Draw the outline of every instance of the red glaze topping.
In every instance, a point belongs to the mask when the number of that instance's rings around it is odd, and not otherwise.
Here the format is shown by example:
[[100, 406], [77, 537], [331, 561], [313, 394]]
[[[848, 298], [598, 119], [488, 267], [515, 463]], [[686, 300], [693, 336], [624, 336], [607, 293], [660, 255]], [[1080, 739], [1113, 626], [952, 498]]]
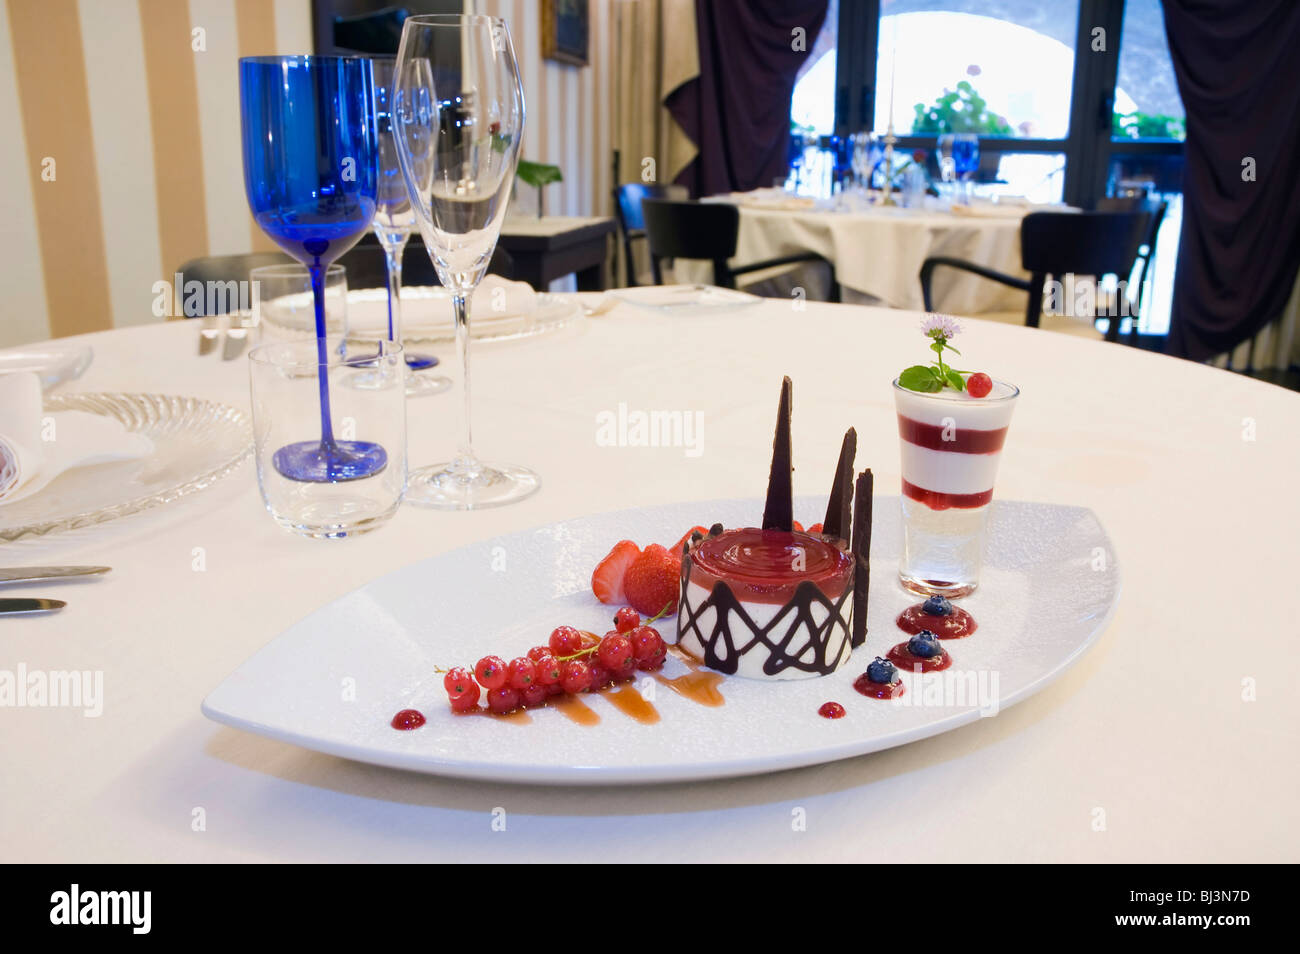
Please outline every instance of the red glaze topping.
[[967, 637], [974, 633], [977, 628], [976, 622], [969, 613], [957, 606], [953, 606], [951, 615], [931, 615], [922, 611], [923, 604], [918, 604], [903, 611], [896, 620], [897, 625], [903, 632], [914, 635], [926, 630], [933, 632], [939, 639], [955, 639]]
[[411, 709], [405, 709], [400, 711], [393, 717], [391, 724], [394, 729], [403, 730], [412, 730], [420, 727], [425, 724], [426, 720], [422, 713], [417, 710]]
[[810, 580], [831, 600], [838, 598], [852, 579], [853, 558], [850, 554], [825, 538], [803, 532], [738, 528], [705, 538], [691, 552], [694, 568], [690, 580], [710, 590], [719, 579], [728, 583], [737, 598], [748, 601], [781, 604], [789, 602], [801, 581]]
[[828, 719], [838, 719], [844, 717], [846, 712], [843, 706], [836, 702], [831, 701], [823, 704], [818, 711], [818, 715]]
[[946, 651], [941, 651], [936, 657], [924, 658], [913, 654], [908, 648], [907, 642], [902, 642], [891, 648], [886, 657], [902, 671], [914, 674], [920, 666], [919, 671], [925, 673], [944, 670], [950, 667], [952, 663], [952, 656]]

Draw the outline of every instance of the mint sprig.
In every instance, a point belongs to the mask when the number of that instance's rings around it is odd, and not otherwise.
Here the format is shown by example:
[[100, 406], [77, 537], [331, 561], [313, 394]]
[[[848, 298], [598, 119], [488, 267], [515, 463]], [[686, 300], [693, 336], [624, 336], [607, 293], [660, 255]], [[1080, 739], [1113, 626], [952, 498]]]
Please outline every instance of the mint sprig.
[[944, 360], [944, 350], [960, 355], [959, 351], [948, 343], [961, 329], [956, 321], [950, 317], [941, 315], [930, 315], [922, 322], [922, 331], [931, 341], [929, 348], [935, 355], [935, 363], [931, 365], [914, 365], [907, 368], [899, 375], [899, 385], [904, 388], [923, 393], [937, 393], [947, 386], [959, 392], [965, 391], [966, 383], [962, 372], [946, 364]]

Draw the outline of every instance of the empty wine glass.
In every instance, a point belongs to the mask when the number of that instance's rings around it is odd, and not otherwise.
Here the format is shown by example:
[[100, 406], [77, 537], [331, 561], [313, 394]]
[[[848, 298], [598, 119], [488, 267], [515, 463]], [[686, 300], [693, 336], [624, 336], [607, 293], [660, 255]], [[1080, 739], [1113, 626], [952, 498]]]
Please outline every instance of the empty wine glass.
[[410, 16], [404, 23], [395, 74], [394, 129], [399, 161], [425, 246], [441, 281], [451, 294], [455, 315], [456, 341], [462, 369], [463, 418], [461, 439], [453, 460], [411, 471], [407, 498], [410, 502], [445, 509], [475, 509], [515, 502], [537, 491], [538, 475], [522, 466], [482, 463], [472, 448], [469, 299], [485, 273], [498, 239], [514, 179], [524, 121], [524, 100], [514, 53], [504, 19], [479, 15]]
[[[240, 60], [241, 127], [246, 193], [255, 221], [278, 245], [309, 269], [313, 294], [319, 369], [328, 368], [324, 285], [327, 267], [361, 238], [370, 227], [375, 212], [377, 148], [371, 63], [365, 59], [305, 56], [246, 57]], [[360, 479], [378, 473], [389, 464], [386, 448], [372, 441], [335, 439], [332, 429], [328, 374], [319, 371], [320, 438], [288, 444], [274, 452], [271, 465], [284, 477], [301, 482], [328, 483]]]
[[[393, 133], [391, 110], [396, 57], [371, 57], [373, 64], [377, 131], [379, 147], [378, 181], [374, 232], [385, 253], [386, 263], [388, 318], [388, 340], [401, 343], [401, 306], [400, 302], [402, 255], [415, 223], [414, 214], [398, 161]], [[408, 371], [405, 385], [406, 395], [415, 396], [439, 393], [452, 387], [447, 377], [413, 373], [438, 365], [438, 359], [432, 355], [405, 351], [405, 361]], [[413, 61], [406, 67], [427, 74], [428, 61]], [[426, 75], [417, 78], [426, 86], [431, 86], [431, 78]]]

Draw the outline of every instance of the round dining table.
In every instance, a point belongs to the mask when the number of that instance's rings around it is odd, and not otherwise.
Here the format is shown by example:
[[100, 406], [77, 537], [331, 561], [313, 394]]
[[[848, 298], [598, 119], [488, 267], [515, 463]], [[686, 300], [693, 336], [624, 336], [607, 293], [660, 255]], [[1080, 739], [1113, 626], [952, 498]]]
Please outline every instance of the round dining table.
[[[928, 355], [913, 312], [774, 300], [716, 315], [669, 316], [620, 303], [547, 336], [474, 348], [475, 441], [485, 458], [527, 464], [542, 477], [538, 494], [507, 509], [451, 513], [404, 507], [381, 530], [349, 540], [313, 541], [282, 531], [263, 508], [250, 462], [198, 494], [115, 522], [0, 545], [0, 565], [111, 564], [113, 572], [93, 581], [5, 589], [67, 600], [61, 613], [0, 619], [0, 669], [102, 672], [102, 711], [12, 706], [0, 710], [0, 852], [8, 862], [457, 861], [1082, 861], [1293, 861], [1300, 857], [1300, 696], [1289, 599], [1297, 560], [1300, 395], [1238, 375], [1109, 343], [971, 320], [956, 343], [967, 366], [1019, 384], [1022, 393], [998, 475], [998, 498], [1091, 507], [1108, 533], [1123, 580], [1117, 610], [1094, 646], [1051, 686], [996, 715], [908, 745], [802, 769], [721, 780], [621, 787], [558, 787], [459, 780], [357, 763], [217, 725], [200, 715], [200, 702], [232, 671], [294, 622], [382, 574], [463, 545], [567, 518], [632, 507], [764, 495], [775, 393], [783, 374], [794, 380], [795, 493], [817, 493], [829, 486], [843, 426], [857, 427], [859, 465], [873, 467], [878, 494], [897, 493], [900, 449], [890, 379]], [[88, 372], [62, 390], [191, 394], [249, 410], [247, 361], [197, 355], [195, 323], [174, 321], [83, 336], [96, 355]], [[700, 454], [673, 447], [617, 447], [597, 441], [598, 415], [620, 406], [701, 412]], [[456, 401], [441, 395], [408, 401], [411, 464], [440, 460], [456, 444]]]
[[[979, 203], [951, 210], [930, 199], [925, 207], [882, 206], [842, 197], [844, 207], [800, 197], [758, 198], [743, 194], [706, 200], [734, 202], [740, 213], [737, 248], [731, 264], [738, 267], [795, 254], [813, 252], [833, 264], [843, 301], [919, 311], [923, 306], [919, 272], [926, 257], [943, 256], [966, 260], [1022, 279], [1030, 276], [1021, 266], [1020, 222], [1031, 211], [1066, 211], [1069, 207]], [[1025, 293], [969, 273], [952, 269], [938, 269], [931, 280], [935, 310], [964, 315], [1025, 310]], [[678, 281], [712, 282], [709, 263], [677, 263], [673, 269]]]

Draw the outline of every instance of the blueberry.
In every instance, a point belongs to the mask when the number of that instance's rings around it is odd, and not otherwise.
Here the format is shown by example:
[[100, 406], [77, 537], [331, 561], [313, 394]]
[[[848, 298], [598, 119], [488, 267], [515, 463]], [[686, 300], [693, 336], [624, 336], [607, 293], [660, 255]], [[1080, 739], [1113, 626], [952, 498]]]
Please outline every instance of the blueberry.
[[925, 659], [933, 658], [943, 651], [936, 635], [932, 631], [925, 630], [910, 639], [907, 645], [908, 650], [915, 656]]
[[936, 595], [926, 599], [922, 607], [923, 613], [935, 616], [947, 616], [952, 614], [952, 603], [945, 597]]
[[876, 657], [868, 666], [866, 673], [867, 679], [874, 683], [891, 684], [897, 680], [897, 669], [891, 662], [881, 657]]

